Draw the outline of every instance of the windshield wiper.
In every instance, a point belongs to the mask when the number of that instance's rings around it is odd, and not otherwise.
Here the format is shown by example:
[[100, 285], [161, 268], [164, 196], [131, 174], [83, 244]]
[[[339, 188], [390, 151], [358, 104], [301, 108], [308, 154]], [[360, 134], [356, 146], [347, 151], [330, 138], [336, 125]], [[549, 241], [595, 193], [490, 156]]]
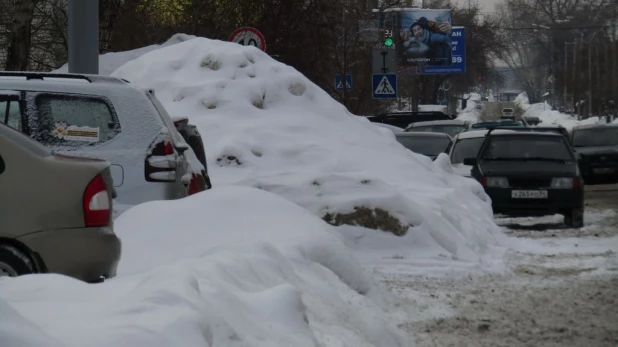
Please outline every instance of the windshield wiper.
[[522, 158], [497, 157], [493, 157], [495, 158], [483, 158], [483, 160], [502, 161], [543, 161], [556, 162], [565, 163], [572, 162], [572, 160], [559, 159], [555, 158], [538, 157]]

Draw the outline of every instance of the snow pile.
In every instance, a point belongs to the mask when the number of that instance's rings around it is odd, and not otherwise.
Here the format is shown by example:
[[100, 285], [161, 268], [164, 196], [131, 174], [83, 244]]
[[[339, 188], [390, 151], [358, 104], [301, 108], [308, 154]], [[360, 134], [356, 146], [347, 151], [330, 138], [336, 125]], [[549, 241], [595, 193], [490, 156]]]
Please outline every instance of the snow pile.
[[[144, 47], [129, 51], [121, 52], [113, 52], [104, 54], [99, 57], [99, 74], [104, 75], [110, 75], [118, 68], [127, 62], [137, 58], [151, 51], [161, 48], [173, 45], [195, 38], [193, 35], [177, 34], [165, 42], [159, 45], [158, 44]], [[68, 73], [68, 62], [58, 69], [53, 71], [57, 73]]]
[[422, 235], [436, 240], [435, 254], [444, 253], [475, 260], [491, 246], [502, 242], [504, 236], [495, 224], [487, 202], [480, 199], [472, 189], [452, 186], [460, 178], [434, 165], [430, 159], [409, 151], [366, 119], [352, 115], [325, 92], [294, 69], [278, 62], [256, 48], [202, 38], [198, 38], [150, 52], [122, 66], [112, 75], [124, 78], [143, 87], [153, 88], [172, 116], [188, 116], [191, 122], [197, 125], [203, 137], [209, 162], [209, 168], [214, 185], [246, 185], [273, 192], [294, 202], [334, 225], [358, 225], [387, 231], [412, 238]]
[[545, 102], [543, 103], [530, 104], [526, 93], [524, 91], [515, 98], [514, 103], [524, 111], [522, 117], [538, 117], [541, 121], [541, 126], [549, 124], [555, 124], [560, 125], [569, 130], [578, 125], [595, 124], [599, 122], [599, 117], [593, 117], [583, 120], [578, 120], [574, 117], [570, 115], [562, 113], [558, 111], [552, 110], [550, 105]]
[[61, 275], [39, 275], [0, 279], [0, 339], [2, 347], [57, 346], [123, 347], [127, 346], [238, 346], [366, 346], [414, 346], [413, 342], [391, 322], [384, 311], [393, 305], [367, 277], [345, 248], [330, 226], [303, 209], [275, 195], [255, 189], [240, 187], [222, 187], [181, 200], [152, 202], [140, 205], [128, 211], [117, 220], [116, 229], [123, 242], [123, 257], [118, 278], [93, 286]]
[[479, 122], [481, 115], [481, 110], [476, 106], [481, 105], [480, 100], [481, 102], [481, 95], [477, 93], [472, 93], [468, 95], [464, 95], [465, 98], [469, 98], [467, 101], [467, 105], [465, 109], [461, 111], [457, 117], [457, 119], [466, 121], [475, 122]]

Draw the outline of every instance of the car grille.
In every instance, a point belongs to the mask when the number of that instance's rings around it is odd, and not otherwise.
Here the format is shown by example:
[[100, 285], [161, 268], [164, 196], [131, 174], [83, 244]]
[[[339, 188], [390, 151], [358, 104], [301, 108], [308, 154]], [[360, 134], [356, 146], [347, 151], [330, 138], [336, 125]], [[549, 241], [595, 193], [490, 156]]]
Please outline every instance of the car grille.
[[551, 183], [551, 178], [508, 178], [510, 188], [520, 188], [527, 189], [542, 188], [546, 188], [550, 187]]

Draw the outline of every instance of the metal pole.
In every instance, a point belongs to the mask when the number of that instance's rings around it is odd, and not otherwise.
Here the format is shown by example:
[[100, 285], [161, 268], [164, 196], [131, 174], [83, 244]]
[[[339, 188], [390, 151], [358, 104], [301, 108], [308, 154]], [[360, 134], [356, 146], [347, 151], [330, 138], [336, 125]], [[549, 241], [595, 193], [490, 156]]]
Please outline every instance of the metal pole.
[[575, 106], [575, 99], [578, 79], [576, 66], [577, 60], [576, 62], [577, 50], [577, 39], [575, 39], [573, 47], [573, 74], [574, 82], [572, 94], [572, 105], [574, 108], [574, 110], [577, 114], [577, 112], [579, 108]]
[[565, 47], [564, 52], [565, 56], [564, 61], [564, 73], [563, 100], [563, 105], [564, 109], [563, 112], [566, 112], [567, 108], [567, 84], [568, 78], [567, 74], [568, 68], [568, 55], [567, 44], [565, 41]]
[[592, 113], [592, 54], [592, 47], [591, 42], [588, 42], [588, 111], [587, 118], [591, 117]]
[[99, 74], [99, 0], [69, 0], [68, 9], [68, 22], [69, 54], [69, 73]]

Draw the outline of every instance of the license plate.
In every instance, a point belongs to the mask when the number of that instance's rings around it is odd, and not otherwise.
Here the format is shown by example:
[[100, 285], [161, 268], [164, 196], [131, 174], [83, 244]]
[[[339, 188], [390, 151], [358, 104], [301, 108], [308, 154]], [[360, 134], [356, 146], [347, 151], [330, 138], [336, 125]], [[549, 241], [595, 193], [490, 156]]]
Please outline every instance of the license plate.
[[596, 168], [598, 169], [593, 169], [593, 173], [599, 174], [603, 174], [614, 173], [615, 171], [615, 169], [611, 168]]
[[512, 194], [512, 198], [519, 199], [547, 199], [548, 197], [548, 191], [546, 190], [513, 190], [511, 196]]

